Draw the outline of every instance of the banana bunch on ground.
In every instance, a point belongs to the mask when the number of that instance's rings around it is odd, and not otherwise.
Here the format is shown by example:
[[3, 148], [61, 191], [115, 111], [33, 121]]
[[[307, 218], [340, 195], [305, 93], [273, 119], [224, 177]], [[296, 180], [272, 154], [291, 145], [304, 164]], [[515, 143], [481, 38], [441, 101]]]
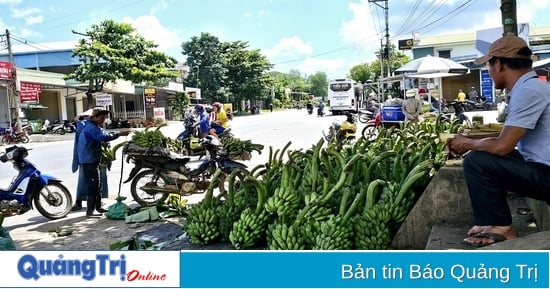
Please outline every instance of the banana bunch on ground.
[[202, 202], [199, 204], [192, 206], [189, 212], [184, 229], [189, 236], [189, 243], [196, 245], [206, 245], [211, 243], [217, 239], [220, 234], [218, 230], [218, 221], [216, 212], [216, 208], [211, 207]]
[[352, 248], [352, 244], [351, 239], [353, 232], [353, 226], [346, 221], [343, 217], [333, 215], [328, 221], [321, 223], [320, 234], [316, 236], [316, 241], [313, 250], [348, 250]]
[[255, 151], [261, 154], [264, 148], [264, 145], [259, 144], [255, 144], [250, 140], [243, 140], [233, 137], [229, 138], [225, 138], [222, 145], [224, 150], [230, 154], [233, 153], [240, 153], [244, 151], [251, 152]]
[[233, 228], [229, 235], [229, 238], [233, 246], [237, 249], [246, 249], [250, 248], [256, 244], [265, 236], [269, 218], [269, 214], [264, 209], [266, 198], [266, 190], [264, 185], [259, 181], [251, 176], [247, 176], [244, 180], [254, 186], [257, 190], [258, 198], [256, 209], [252, 210], [250, 207], [245, 209], [240, 215], [239, 220], [233, 224]]
[[216, 212], [217, 207], [221, 206], [221, 201], [217, 198], [213, 198], [213, 192], [222, 174], [221, 169], [217, 169], [213, 176], [208, 189], [203, 200], [199, 204], [192, 205], [184, 225], [184, 230], [189, 236], [189, 242], [196, 245], [207, 245], [217, 240], [220, 235], [218, 227], [219, 221]]
[[383, 250], [387, 249], [391, 241], [391, 233], [387, 223], [382, 220], [383, 216], [379, 216], [377, 210], [369, 211], [370, 212], [374, 212], [363, 215], [357, 216], [352, 220], [354, 231], [354, 248], [360, 250]]
[[116, 160], [116, 152], [122, 147], [129, 142], [125, 141], [118, 144], [111, 148], [107, 146], [103, 146], [102, 148], [100, 160], [100, 164], [103, 165], [107, 165], [112, 162]]
[[302, 250], [306, 249], [306, 244], [303, 239], [301, 235], [301, 230], [295, 225], [289, 225], [282, 223], [276, 223], [270, 225], [268, 229], [267, 241], [269, 250]]
[[157, 129], [155, 130], [144, 130], [143, 132], [139, 131], [136, 131], [133, 136], [130, 142], [138, 146], [143, 147], [153, 147], [160, 146], [165, 142], [165, 138], [161, 131]]

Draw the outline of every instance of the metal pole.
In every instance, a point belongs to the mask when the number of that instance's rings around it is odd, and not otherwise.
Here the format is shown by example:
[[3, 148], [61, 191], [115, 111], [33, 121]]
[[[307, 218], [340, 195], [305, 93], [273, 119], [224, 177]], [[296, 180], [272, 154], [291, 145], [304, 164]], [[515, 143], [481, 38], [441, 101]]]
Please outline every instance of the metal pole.
[[[10, 92], [15, 105], [16, 128], [16, 131], [21, 131], [21, 121], [20, 114], [21, 108], [19, 95], [17, 87], [17, 73], [12, 73], [12, 78], [11, 80], [13, 83], [8, 90], [8, 94]], [[13, 56], [12, 48], [11, 44], [10, 33], [8, 29], [6, 29], [6, 37], [8, 49], [9, 59], [11, 66], [13, 72], [16, 68]], [[11, 119], [10, 121], [10, 127], [11, 125]]]
[[503, 36], [511, 35], [516, 36], [518, 35], [517, 26], [517, 19], [516, 0], [501, 0], [501, 6], [500, 6], [503, 28], [503, 32], [504, 30]]

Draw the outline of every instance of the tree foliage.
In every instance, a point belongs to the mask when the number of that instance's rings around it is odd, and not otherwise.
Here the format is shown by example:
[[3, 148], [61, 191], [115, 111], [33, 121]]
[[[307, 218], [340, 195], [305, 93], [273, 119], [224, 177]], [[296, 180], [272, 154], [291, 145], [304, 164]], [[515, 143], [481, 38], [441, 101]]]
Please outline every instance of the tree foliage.
[[314, 74], [309, 76], [307, 81], [309, 85], [310, 89], [310, 93], [317, 97], [326, 97], [328, 94], [328, 78], [325, 72], [321, 72], [319, 71]]
[[73, 57], [77, 57], [81, 63], [74, 72], [66, 76], [66, 78], [88, 83], [87, 102], [88, 107], [94, 106], [92, 92], [99, 92], [103, 90], [103, 85], [107, 82], [113, 82], [117, 80], [127, 80], [137, 84], [146, 81], [154, 81], [165, 78], [174, 78], [179, 74], [171, 68], [175, 68], [176, 60], [157, 50], [155, 44], [139, 35], [131, 25], [126, 23], [118, 23], [112, 20], [105, 20], [98, 24], [92, 25], [84, 34], [88, 37], [80, 39], [73, 52]]
[[200, 36], [193, 36], [189, 41], [182, 43], [182, 54], [187, 56], [186, 64], [190, 67], [190, 71], [186, 81], [186, 86], [200, 88], [202, 97], [211, 100], [216, 99], [220, 94], [225, 92], [219, 89], [223, 87], [226, 71], [224, 64], [222, 44], [219, 39], [211, 34], [202, 32]]
[[[376, 81], [380, 78], [382, 71], [380, 58], [378, 58], [373, 61], [369, 63], [364, 63], [353, 66], [350, 70], [350, 75], [353, 80], [361, 83], [365, 83], [369, 80]], [[383, 73], [385, 78], [388, 74], [388, 60], [389, 64], [390, 75], [397, 69], [411, 60], [410, 57], [396, 49], [395, 45], [390, 46], [390, 58], [383, 61], [384, 67]]]

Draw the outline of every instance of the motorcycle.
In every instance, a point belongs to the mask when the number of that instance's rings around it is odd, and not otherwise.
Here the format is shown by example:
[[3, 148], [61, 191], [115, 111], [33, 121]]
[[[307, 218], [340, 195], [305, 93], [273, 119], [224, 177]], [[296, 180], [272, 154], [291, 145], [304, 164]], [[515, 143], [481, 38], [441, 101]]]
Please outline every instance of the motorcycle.
[[[198, 133], [194, 126], [195, 122], [195, 118], [192, 113], [185, 113], [183, 121], [185, 130], [178, 135], [176, 139], [182, 142], [182, 151], [179, 152], [183, 155], [190, 156], [201, 156], [205, 154], [205, 150], [204, 149], [199, 142]], [[228, 127], [221, 133], [217, 135], [221, 140], [233, 137], [233, 135], [230, 128]]]
[[62, 184], [60, 180], [51, 176], [42, 173], [31, 163], [26, 159], [29, 149], [19, 146], [13, 146], [6, 149], [4, 153], [0, 154], [1, 163], [12, 162], [14, 167], [19, 173], [17, 177], [13, 180], [8, 189], [0, 189], [0, 216], [5, 217], [22, 214], [33, 208], [33, 203], [40, 214], [49, 219], [57, 219], [65, 217], [70, 211], [72, 206], [72, 198], [68, 189]]
[[70, 133], [74, 133], [76, 131], [76, 127], [74, 123], [68, 120], [64, 120], [63, 127], [65, 131], [65, 132]]
[[370, 120], [374, 118], [375, 114], [376, 113], [370, 110], [359, 110], [358, 113], [358, 120], [362, 123], [366, 123]]
[[17, 143], [27, 143], [31, 140], [30, 139], [28, 135], [28, 131], [27, 126], [21, 127], [21, 131], [15, 133], [15, 129], [6, 129], [3, 134], [2, 136], [1, 143], [5, 145], [7, 145]]
[[[206, 157], [191, 161], [190, 157], [177, 158], [163, 153], [158, 153], [152, 154], [148, 153], [142, 154], [131, 153], [129, 149], [125, 147], [125, 152], [128, 156], [127, 161], [132, 160], [134, 165], [127, 180], [123, 183], [131, 182], [130, 188], [131, 194], [135, 201], [144, 206], [155, 204], [163, 201], [167, 198], [169, 194], [188, 195], [205, 192], [210, 184], [210, 179], [217, 169], [221, 169], [224, 174], [230, 174], [233, 170], [240, 169], [247, 169], [246, 165], [229, 159], [228, 155], [220, 150], [221, 142], [213, 136], [207, 136], [200, 140], [200, 144], [207, 153]], [[225, 191], [222, 181], [219, 185], [221, 191]]]
[[318, 107], [317, 112], [318, 117], [322, 117], [325, 113], [324, 111], [324, 107]]
[[313, 112], [313, 105], [310, 103], [309, 103], [305, 106], [307, 106], [307, 111], [310, 116]]
[[335, 119], [329, 128], [328, 134], [323, 131], [324, 138], [330, 143], [335, 143], [339, 150], [343, 145], [352, 143], [351, 142], [355, 139], [356, 135], [357, 127], [354, 116], [349, 112], [346, 114], [347, 118], [341, 124]]
[[364, 127], [362, 131], [362, 135], [365, 139], [369, 141], [375, 141], [378, 135], [378, 129], [382, 124], [382, 117], [380, 111], [378, 111], [374, 116], [374, 117], [366, 122], [366, 126]]
[[59, 123], [59, 121], [56, 121], [52, 124], [50, 124], [48, 120], [46, 120], [43, 125], [41, 129], [41, 132], [43, 135], [48, 133], [64, 135], [66, 132], [65, 128], [63, 123]]

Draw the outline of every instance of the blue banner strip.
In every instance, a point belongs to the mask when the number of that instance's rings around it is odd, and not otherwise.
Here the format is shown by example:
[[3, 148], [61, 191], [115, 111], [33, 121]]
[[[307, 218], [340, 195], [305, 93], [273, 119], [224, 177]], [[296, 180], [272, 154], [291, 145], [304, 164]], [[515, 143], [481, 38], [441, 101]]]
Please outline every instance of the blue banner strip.
[[180, 281], [182, 288], [549, 288], [549, 252], [518, 252], [422, 251], [415, 251], [181, 251]]

